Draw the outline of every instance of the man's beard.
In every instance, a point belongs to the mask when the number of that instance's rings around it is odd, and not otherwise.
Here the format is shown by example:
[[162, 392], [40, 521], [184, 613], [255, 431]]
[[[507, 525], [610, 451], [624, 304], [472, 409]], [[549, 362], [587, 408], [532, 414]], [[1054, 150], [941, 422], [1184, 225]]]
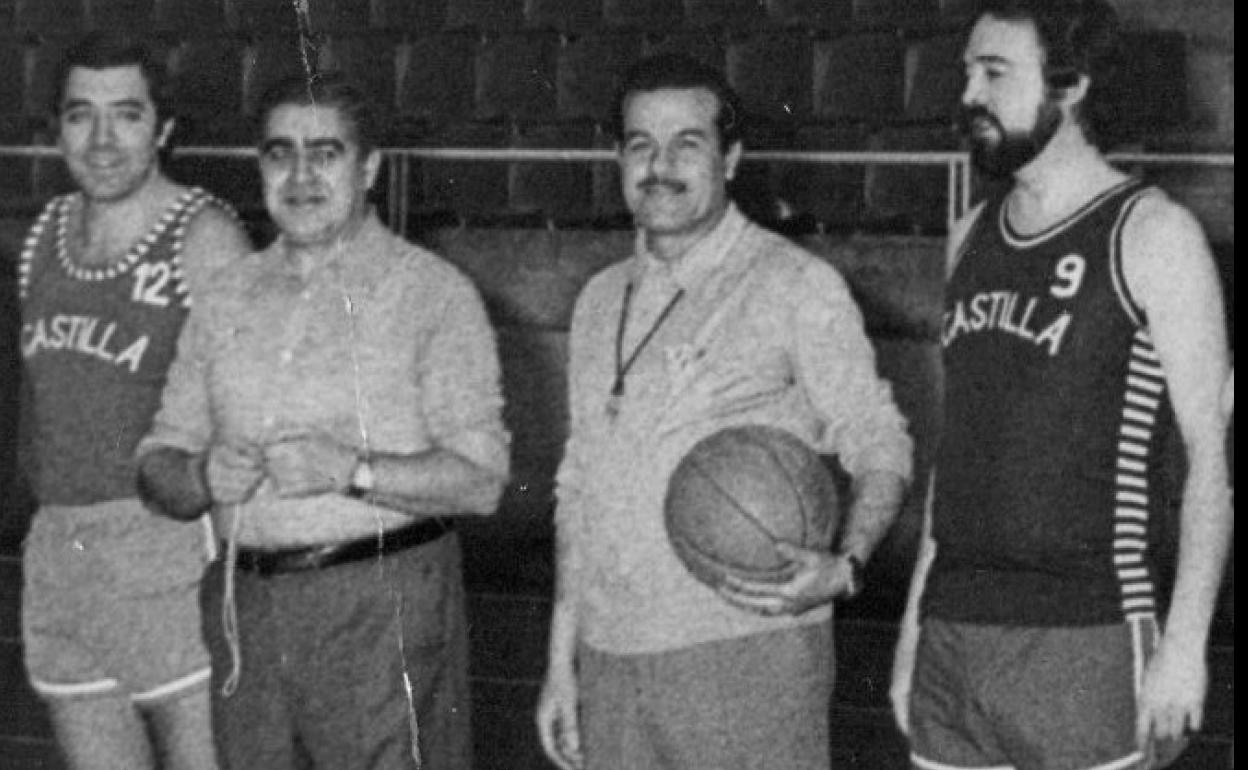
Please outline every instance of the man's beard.
[[[981, 106], [966, 108], [960, 113], [959, 128], [970, 140], [972, 161], [975, 167], [990, 177], [1007, 178], [1032, 161], [1045, 149], [1057, 132], [1063, 120], [1061, 110], [1055, 102], [1046, 99], [1040, 106], [1032, 128], [1026, 132], [1007, 132], [998, 119]], [[992, 123], [994, 137], [988, 134], [977, 134], [971, 130], [978, 119]]]

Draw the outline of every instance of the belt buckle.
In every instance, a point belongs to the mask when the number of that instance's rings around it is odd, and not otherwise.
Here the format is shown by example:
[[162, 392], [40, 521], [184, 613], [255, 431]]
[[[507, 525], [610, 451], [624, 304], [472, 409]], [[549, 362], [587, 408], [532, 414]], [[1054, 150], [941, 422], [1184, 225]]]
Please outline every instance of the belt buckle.
[[335, 554], [342, 550], [344, 544], [338, 543], [331, 543], [310, 548], [305, 552], [298, 555], [294, 560], [294, 569], [300, 571], [319, 568], [332, 560]]

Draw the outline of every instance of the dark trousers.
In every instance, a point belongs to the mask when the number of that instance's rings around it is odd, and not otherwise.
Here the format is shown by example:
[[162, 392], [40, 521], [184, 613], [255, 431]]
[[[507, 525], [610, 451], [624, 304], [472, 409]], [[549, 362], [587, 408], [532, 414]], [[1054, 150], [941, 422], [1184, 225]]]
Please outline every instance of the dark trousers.
[[227, 696], [222, 691], [233, 664], [223, 625], [224, 563], [212, 564], [201, 588], [204, 636], [212, 658], [212, 701], [215, 738], [222, 765], [229, 770], [281, 770], [303, 768], [334, 770], [410, 770], [417, 767], [415, 744], [424, 770], [468, 770], [472, 764], [467, 667], [467, 633], [458, 538], [450, 533], [435, 541], [391, 555], [313, 570], [264, 577], [238, 569], [234, 574], [241, 661], [237, 690]]

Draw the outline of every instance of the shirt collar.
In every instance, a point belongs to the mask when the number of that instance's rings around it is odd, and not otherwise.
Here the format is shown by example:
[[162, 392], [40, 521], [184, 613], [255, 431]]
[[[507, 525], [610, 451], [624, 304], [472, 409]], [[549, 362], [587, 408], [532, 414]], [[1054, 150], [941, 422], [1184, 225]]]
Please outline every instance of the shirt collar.
[[638, 229], [635, 240], [635, 274], [638, 278], [648, 274], [661, 276], [679, 289], [689, 290], [698, 285], [716, 268], [721, 265], [733, 243], [737, 240], [746, 222], [745, 218], [731, 200], [723, 216], [716, 226], [675, 262], [668, 262], [655, 257], [646, 247], [644, 230]]
[[[312, 271], [314, 275], [328, 269], [336, 273], [358, 273], [367, 268], [357, 256], [379, 253], [385, 249], [388, 230], [379, 220], [375, 207], [371, 205], [357, 228], [349, 236], [338, 242], [335, 248], [329, 250], [323, 263]], [[284, 236], [280, 235], [272, 247], [284, 256]]]

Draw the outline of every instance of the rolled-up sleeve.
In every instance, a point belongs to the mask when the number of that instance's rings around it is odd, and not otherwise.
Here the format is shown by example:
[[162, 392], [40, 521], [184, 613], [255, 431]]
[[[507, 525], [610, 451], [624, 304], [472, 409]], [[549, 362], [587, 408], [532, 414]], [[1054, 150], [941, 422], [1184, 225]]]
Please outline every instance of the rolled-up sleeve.
[[862, 317], [842, 277], [825, 263], [812, 263], [803, 272], [803, 279], [793, 292], [798, 377], [825, 426], [818, 448], [824, 452], [837, 454], [843, 467], [853, 476], [875, 471], [891, 472], [908, 481], [912, 476], [913, 442], [907, 430], [907, 423], [894, 402], [890, 385], [877, 374], [875, 352], [865, 332]]
[[506, 477], [509, 470], [509, 437], [502, 420], [501, 372], [494, 333], [479, 297], [465, 278], [452, 284], [444, 296], [440, 322], [430, 336], [423, 363], [422, 411], [432, 438], [438, 445], [463, 455], [483, 467]]

